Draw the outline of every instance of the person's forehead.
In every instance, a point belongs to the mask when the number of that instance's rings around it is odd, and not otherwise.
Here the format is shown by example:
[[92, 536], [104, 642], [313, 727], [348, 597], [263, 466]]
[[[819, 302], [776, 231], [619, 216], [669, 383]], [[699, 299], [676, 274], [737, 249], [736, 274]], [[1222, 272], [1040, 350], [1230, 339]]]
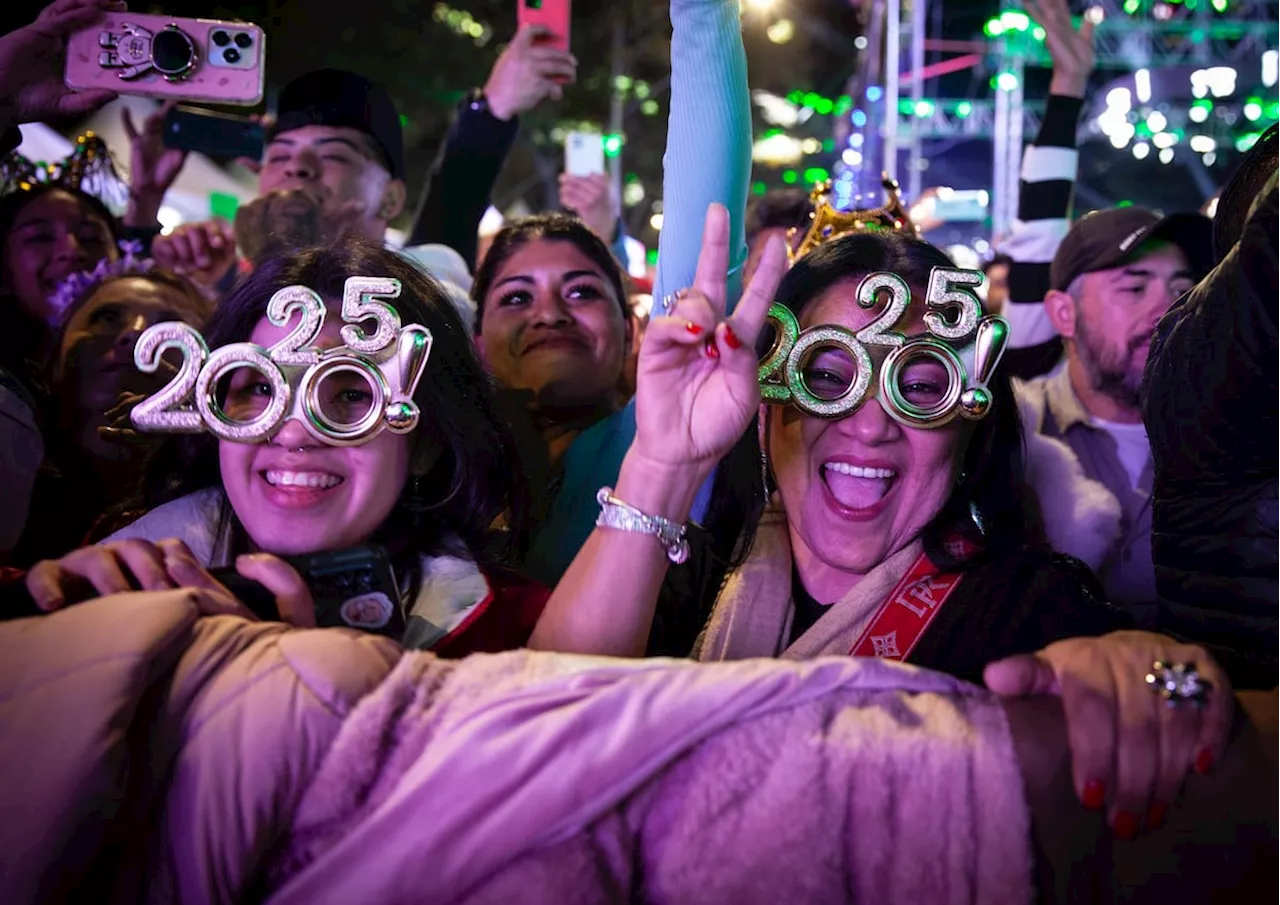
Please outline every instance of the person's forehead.
[[352, 128], [312, 124], [308, 124], [277, 134], [270, 143], [271, 145], [296, 146], [305, 146], [338, 140], [352, 145], [363, 150], [368, 150], [370, 146], [369, 136], [359, 130]]
[[44, 221], [69, 220], [92, 220], [101, 222], [101, 218], [81, 200], [65, 192], [54, 191], [45, 194], [23, 207], [14, 221], [15, 228]]
[[1093, 272], [1094, 281], [1105, 285], [1124, 280], [1132, 276], [1137, 272], [1148, 272], [1171, 275], [1188, 269], [1188, 261], [1185, 252], [1176, 244], [1159, 239], [1152, 239], [1139, 246], [1129, 258], [1115, 267]]
[[[864, 308], [857, 303], [857, 292], [865, 275], [860, 275], [836, 282], [804, 307], [799, 318], [802, 328], [827, 324], [832, 324], [858, 330], [876, 320], [884, 311], [888, 303], [888, 290], [880, 290], [876, 304], [869, 308]], [[906, 313], [896, 326], [898, 332], [923, 326], [925, 289], [921, 287], [909, 287], [911, 303]]]

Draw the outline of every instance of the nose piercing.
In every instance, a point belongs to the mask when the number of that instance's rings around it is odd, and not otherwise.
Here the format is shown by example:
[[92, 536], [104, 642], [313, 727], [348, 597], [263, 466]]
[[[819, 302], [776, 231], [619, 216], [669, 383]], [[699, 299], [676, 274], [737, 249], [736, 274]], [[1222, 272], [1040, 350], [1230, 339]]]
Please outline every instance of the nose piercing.
[[289, 448], [287, 451], [296, 453], [300, 453], [305, 454], [308, 450], [304, 447], [297, 447], [293, 448]]

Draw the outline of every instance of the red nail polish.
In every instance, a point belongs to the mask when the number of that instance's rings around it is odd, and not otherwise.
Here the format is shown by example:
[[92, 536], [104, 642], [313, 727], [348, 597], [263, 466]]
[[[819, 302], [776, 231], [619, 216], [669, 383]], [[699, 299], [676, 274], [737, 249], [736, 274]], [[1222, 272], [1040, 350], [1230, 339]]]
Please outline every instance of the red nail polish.
[[1155, 801], [1150, 805], [1147, 813], [1146, 824], [1149, 829], [1154, 830], [1158, 829], [1164, 825], [1167, 814], [1167, 806], [1164, 802]]
[[1214, 759], [1213, 754], [1210, 748], [1206, 747], [1200, 750], [1196, 757], [1194, 765], [1196, 772], [1202, 775], [1207, 775], [1211, 771], [1214, 764]]
[[1084, 785], [1082, 797], [1082, 802], [1088, 810], [1101, 810], [1105, 804], [1106, 794], [1105, 784], [1100, 780], [1093, 779], [1087, 781]]
[[692, 322], [686, 322], [686, 329], [690, 334], [695, 336], [699, 335], [703, 332], [703, 328], [699, 325], [695, 324]]
[[1126, 811], [1121, 811], [1117, 813], [1113, 826], [1113, 831], [1116, 837], [1122, 840], [1130, 840], [1136, 837], [1139, 828], [1138, 819], [1133, 813]]
[[714, 343], [714, 341], [709, 341], [705, 347], [707, 357], [713, 359], [717, 359], [721, 356], [718, 348]]
[[732, 329], [732, 328], [726, 325], [725, 334], [725, 342], [734, 350], [741, 348], [742, 344], [741, 342]]

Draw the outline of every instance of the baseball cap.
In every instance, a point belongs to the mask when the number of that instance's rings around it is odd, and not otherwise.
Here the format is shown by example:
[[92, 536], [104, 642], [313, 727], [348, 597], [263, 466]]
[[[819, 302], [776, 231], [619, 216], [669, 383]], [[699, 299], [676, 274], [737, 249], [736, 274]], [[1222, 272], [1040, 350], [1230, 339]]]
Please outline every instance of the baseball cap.
[[1149, 210], [1136, 207], [1122, 207], [1093, 212], [1078, 220], [1071, 228], [1057, 250], [1050, 268], [1051, 289], [1063, 291], [1080, 275], [1121, 266], [1146, 240], [1159, 239], [1175, 244], [1185, 254], [1197, 280], [1203, 277], [1213, 266], [1212, 220], [1198, 213], [1178, 213], [1163, 217]]
[[399, 114], [390, 96], [383, 88], [356, 74], [342, 70], [326, 69], [307, 73], [288, 83], [281, 91], [278, 99], [276, 119], [268, 133], [268, 142], [283, 133], [308, 125], [352, 128], [370, 136], [384, 157], [383, 163], [394, 178], [403, 179], [405, 167], [402, 130]]
[[1272, 125], [1255, 143], [1244, 157], [1220, 194], [1213, 225], [1215, 254], [1218, 261], [1225, 257], [1241, 236], [1253, 204], [1277, 169], [1278, 159], [1277, 125]]

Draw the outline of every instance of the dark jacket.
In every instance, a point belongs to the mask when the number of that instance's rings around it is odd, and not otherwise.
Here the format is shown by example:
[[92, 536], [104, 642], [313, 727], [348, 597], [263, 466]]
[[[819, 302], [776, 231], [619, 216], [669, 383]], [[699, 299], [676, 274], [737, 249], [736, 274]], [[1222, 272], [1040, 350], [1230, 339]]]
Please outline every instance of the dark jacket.
[[406, 245], [437, 244], [447, 245], [460, 253], [471, 270], [475, 270], [479, 225], [489, 205], [493, 188], [518, 133], [519, 124], [515, 118], [509, 121], [499, 120], [489, 112], [486, 104], [473, 97], [463, 101], [446, 135], [427, 181]]
[[1274, 178], [1251, 213], [1238, 243], [1206, 279], [1180, 300], [1159, 325], [1147, 368], [1144, 416], [1150, 439], [1155, 469], [1152, 548], [1159, 598], [1157, 630], [1232, 651], [1219, 656], [1238, 687], [1271, 688], [1277, 684], [1277, 435], [1280, 430], [1277, 343], [1278, 260], [1277, 195]]
[[[1107, 602], [1100, 584], [1086, 566], [1071, 557], [1044, 552], [1024, 550], [983, 556], [966, 565], [964, 578], [910, 653], [907, 662], [980, 684], [986, 664], [1005, 657], [1035, 652], [1052, 643], [1074, 637], [1097, 636], [1134, 627], [1131, 616]], [[685, 565], [672, 566], [662, 588], [647, 652], [649, 656], [688, 656], [699, 633], [712, 612], [726, 570], [711, 551], [708, 535], [696, 528], [690, 534], [692, 556]]]

